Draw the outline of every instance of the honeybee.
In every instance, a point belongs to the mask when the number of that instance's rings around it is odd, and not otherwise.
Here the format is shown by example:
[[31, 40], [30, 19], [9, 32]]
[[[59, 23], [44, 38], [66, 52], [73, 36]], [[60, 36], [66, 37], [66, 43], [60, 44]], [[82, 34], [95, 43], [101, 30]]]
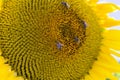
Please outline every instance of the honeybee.
[[66, 2], [61, 2], [61, 4], [62, 4], [69, 9], [70, 7], [70, 5]]

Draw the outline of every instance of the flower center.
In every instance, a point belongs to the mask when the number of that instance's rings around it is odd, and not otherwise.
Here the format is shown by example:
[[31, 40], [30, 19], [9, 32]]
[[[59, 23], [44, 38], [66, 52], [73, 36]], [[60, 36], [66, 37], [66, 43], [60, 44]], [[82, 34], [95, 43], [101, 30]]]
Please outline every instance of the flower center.
[[46, 0], [48, 1], [42, 0], [9, 0], [11, 1], [6, 1], [3, 5], [3, 9], [1, 13], [0, 14], [0, 47], [2, 50], [2, 56], [8, 60], [6, 63], [7, 63], [11, 66], [13, 70], [17, 72], [18, 76], [20, 75], [29, 80], [60, 80], [58, 79], [67, 80], [75, 80], [84, 78], [84, 77], [89, 71], [92, 67], [93, 63], [97, 58], [98, 55], [100, 51], [101, 41], [102, 37], [101, 36], [101, 30], [99, 27], [96, 16], [93, 14], [91, 9], [81, 0], [78, 0], [82, 2], [72, 1], [74, 2], [68, 1], [70, 2], [59, 0]]

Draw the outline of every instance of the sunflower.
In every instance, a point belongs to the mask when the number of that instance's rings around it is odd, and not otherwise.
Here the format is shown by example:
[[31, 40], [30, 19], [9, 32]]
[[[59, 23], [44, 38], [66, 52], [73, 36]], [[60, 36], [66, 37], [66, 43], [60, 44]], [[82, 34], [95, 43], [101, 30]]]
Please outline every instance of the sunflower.
[[119, 60], [120, 54], [119, 55], [120, 46], [120, 37], [118, 37], [120, 34], [120, 30], [108, 30], [109, 27], [113, 26], [120, 25], [120, 20], [116, 20], [107, 16], [107, 14], [116, 10], [119, 10], [120, 8], [114, 4], [108, 3], [97, 4], [98, 0], [84, 0], [86, 1], [80, 0], [2, 0], [0, 3], [0, 56], [0, 80], [117, 80], [120, 76], [119, 71], [120, 73], [120, 65], [117, 61], [117, 57]]

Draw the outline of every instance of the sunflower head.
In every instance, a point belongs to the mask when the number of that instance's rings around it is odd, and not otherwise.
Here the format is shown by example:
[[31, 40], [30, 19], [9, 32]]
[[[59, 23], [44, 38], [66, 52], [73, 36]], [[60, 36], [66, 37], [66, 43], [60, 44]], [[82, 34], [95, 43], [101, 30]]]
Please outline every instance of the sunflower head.
[[[0, 46], [2, 54], [1, 55], [5, 59], [7, 60], [5, 65], [8, 64], [11, 66], [12, 71], [13, 69], [17, 74], [17, 76], [22, 76], [24, 79], [33, 80], [79, 80], [86, 79], [86, 75], [90, 74], [90, 70], [94, 68], [95, 62], [98, 62], [99, 56], [101, 56], [102, 49], [103, 43], [104, 38], [102, 34], [105, 29], [100, 26], [104, 25], [105, 27], [105, 21], [100, 17], [98, 16], [103, 15], [107, 19], [106, 14], [97, 13], [99, 6], [96, 6], [95, 2], [97, 2], [95, 0], [91, 0], [87, 1], [79, 0], [72, 1], [72, 0], [21, 0], [7, 0], [3, 2], [3, 3], [0, 14]], [[99, 79], [94, 79], [97, 80]]]

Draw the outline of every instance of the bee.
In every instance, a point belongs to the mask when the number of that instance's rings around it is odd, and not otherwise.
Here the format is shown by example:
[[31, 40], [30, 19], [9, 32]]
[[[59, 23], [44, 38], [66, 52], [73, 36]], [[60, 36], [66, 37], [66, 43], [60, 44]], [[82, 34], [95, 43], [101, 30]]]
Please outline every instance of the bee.
[[84, 20], [83, 22], [84, 27], [86, 30], [87, 24]]
[[58, 41], [56, 45], [59, 50], [61, 50], [63, 45], [63, 44], [59, 42]]
[[66, 2], [61, 2], [61, 4], [65, 6], [65, 7], [69, 9], [70, 7], [70, 5]]
[[75, 37], [74, 40], [75, 42], [79, 42], [79, 38], [77, 37]]

